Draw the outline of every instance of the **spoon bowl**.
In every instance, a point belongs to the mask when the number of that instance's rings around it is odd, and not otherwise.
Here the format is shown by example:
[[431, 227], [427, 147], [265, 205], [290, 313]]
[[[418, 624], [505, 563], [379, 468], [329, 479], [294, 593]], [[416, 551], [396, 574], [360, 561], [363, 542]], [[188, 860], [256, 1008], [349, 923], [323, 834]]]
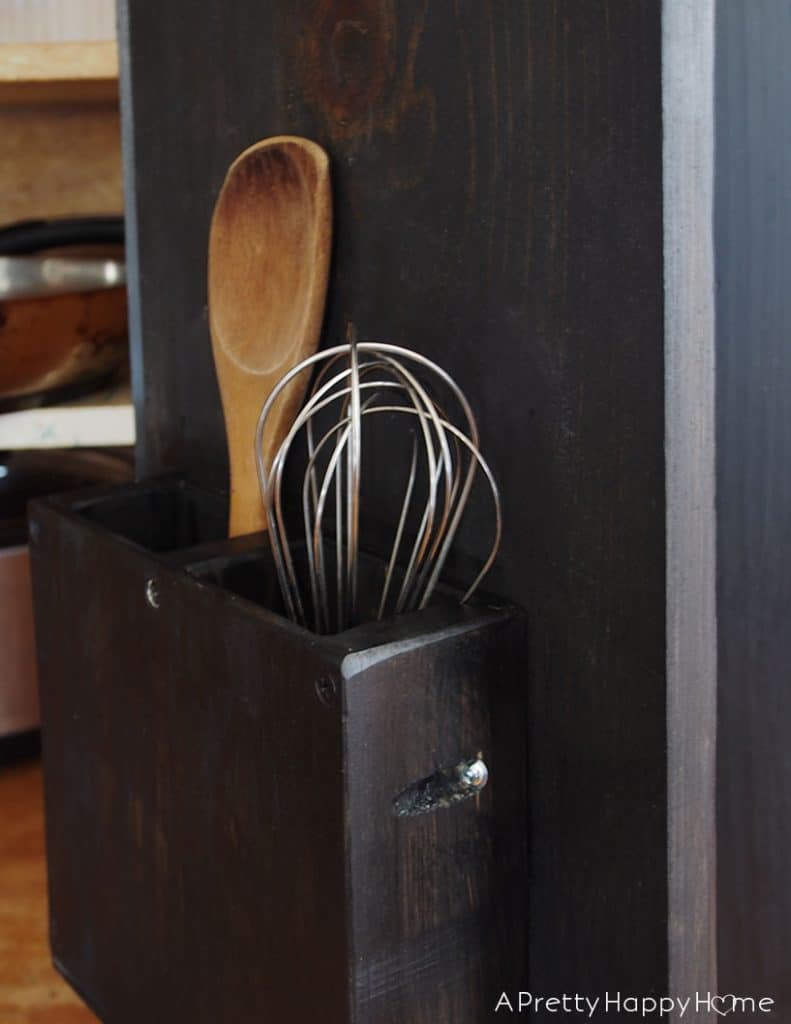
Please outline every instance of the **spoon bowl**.
[[[267, 528], [257, 483], [254, 443], [257, 417], [273, 386], [292, 367], [314, 352], [318, 345], [325, 304], [331, 244], [331, 199], [328, 155], [318, 144], [300, 137], [280, 136], [261, 141], [243, 152], [230, 167], [215, 206], [209, 238], [208, 281], [209, 317], [213, 351], [225, 418], [230, 464], [230, 537]], [[263, 454], [267, 462], [282, 441], [302, 399], [307, 382], [297, 378], [280, 396], [263, 438]]]

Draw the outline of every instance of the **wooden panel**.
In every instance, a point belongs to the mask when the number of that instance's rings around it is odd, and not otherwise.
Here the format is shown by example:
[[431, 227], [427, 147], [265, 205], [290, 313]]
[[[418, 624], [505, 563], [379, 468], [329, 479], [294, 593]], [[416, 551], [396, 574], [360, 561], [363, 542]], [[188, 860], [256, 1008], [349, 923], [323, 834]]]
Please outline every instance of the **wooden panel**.
[[71, 43], [0, 44], [0, 103], [113, 101], [117, 98], [118, 88], [117, 80], [118, 74], [117, 46], [113, 40], [109, 42]]
[[[222, 1020], [288, 1020], [296, 998], [307, 1019], [346, 1024], [346, 962], [341, 715], [320, 703], [313, 684], [325, 666], [310, 644], [296, 642], [290, 633], [240, 609], [217, 587], [201, 586], [184, 573], [168, 572], [161, 559], [103, 531], [39, 505], [32, 547], [43, 726], [51, 939], [55, 962], [101, 1018], [116, 1024], [136, 1024], [148, 1018], [209, 1024]], [[168, 516], [159, 508], [152, 528], [167, 530]], [[146, 598], [149, 578], [157, 582], [157, 605]], [[135, 530], [145, 528], [144, 517], [136, 514]], [[174, 532], [164, 543], [187, 542]], [[115, 523], [124, 503], [114, 503]]]
[[[519, 617], [462, 633], [458, 625], [430, 637], [429, 643], [412, 642], [384, 657], [380, 649], [344, 661], [351, 928], [355, 1024], [476, 1024], [489, 1018], [502, 990], [518, 991], [524, 971], [527, 880], [525, 838], [525, 700], [522, 686], [524, 623]], [[413, 783], [481, 756], [489, 769], [489, 781], [479, 796], [413, 816], [393, 814], [394, 799]]]
[[119, 115], [115, 104], [100, 104], [42, 106], [30, 105], [0, 106], [0, 224], [22, 219], [75, 214], [120, 213], [123, 208]]
[[[668, 677], [668, 764], [670, 951], [670, 993], [683, 999], [695, 992], [717, 992], [715, 867], [716, 861], [715, 800], [717, 670], [715, 530], [715, 433], [713, 225], [714, 0], [673, 0], [663, 6], [665, 276], [667, 580]], [[715, 1017], [692, 1007], [685, 1016], [694, 1022]]]
[[[523, 979], [534, 987], [561, 991], [656, 990], [667, 985], [667, 825], [666, 804], [661, 46], [660, 5], [655, 0], [515, 3], [358, 0], [239, 2], [177, 0], [167, 5], [121, 3], [122, 87], [129, 180], [135, 180], [128, 221], [136, 403], [143, 428], [139, 452], [143, 474], [174, 466], [199, 479], [226, 484], [227, 465], [206, 318], [206, 244], [211, 207], [230, 160], [259, 137], [291, 131], [314, 138], [330, 151], [333, 167], [337, 232], [325, 340], [338, 341], [349, 317], [363, 334], [417, 347], [446, 365], [466, 390], [482, 422], [484, 449], [503, 485], [506, 519], [503, 550], [491, 586], [528, 607], [531, 624], [529, 763], [531, 942]], [[487, 538], [485, 509], [471, 515], [460, 537], [465, 554], [480, 557]], [[376, 516], [388, 519], [396, 486], [379, 472]], [[190, 24], [190, 49], [172, 55], [186, 22]]]
[[717, 412], [718, 610], [719, 644], [718, 926], [721, 990], [774, 997], [778, 1020], [791, 1019], [791, 973], [787, 964], [791, 940], [791, 889], [788, 882], [791, 841], [791, 704], [788, 698], [791, 652], [788, 612], [791, 607], [791, 475], [788, 468], [791, 451], [791, 290], [788, 285], [788, 254], [791, 247], [791, 137], [788, 130], [788, 97], [791, 93], [791, 4], [786, 0], [721, 0], [717, 6]]

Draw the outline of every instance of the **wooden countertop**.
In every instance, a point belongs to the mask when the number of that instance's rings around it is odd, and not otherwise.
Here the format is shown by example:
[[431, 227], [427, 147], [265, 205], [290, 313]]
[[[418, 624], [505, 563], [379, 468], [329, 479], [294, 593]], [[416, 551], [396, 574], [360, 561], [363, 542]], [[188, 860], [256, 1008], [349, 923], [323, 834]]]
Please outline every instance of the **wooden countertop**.
[[45, 860], [41, 770], [39, 761], [29, 761], [22, 764], [0, 766], [0, 1021], [4, 1024], [96, 1024], [96, 1018], [81, 1002], [53, 968], [48, 945], [46, 907], [46, 867]]

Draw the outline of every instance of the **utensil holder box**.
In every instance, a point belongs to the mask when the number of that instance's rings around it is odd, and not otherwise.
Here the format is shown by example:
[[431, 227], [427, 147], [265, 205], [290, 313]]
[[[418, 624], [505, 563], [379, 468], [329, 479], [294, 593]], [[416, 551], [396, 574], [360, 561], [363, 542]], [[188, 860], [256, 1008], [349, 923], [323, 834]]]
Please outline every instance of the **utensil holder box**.
[[[331, 636], [316, 636], [281, 616], [265, 535], [226, 540], [224, 501], [177, 478], [37, 501], [31, 508], [31, 541], [42, 708], [51, 942], [56, 965], [106, 1024], [254, 1022], [348, 1024], [471, 1024], [493, 1018], [498, 992], [524, 984], [525, 881], [524, 618], [516, 609], [484, 602], [467, 608], [449, 602]], [[472, 785], [462, 769], [482, 758], [489, 770], [488, 784]]]

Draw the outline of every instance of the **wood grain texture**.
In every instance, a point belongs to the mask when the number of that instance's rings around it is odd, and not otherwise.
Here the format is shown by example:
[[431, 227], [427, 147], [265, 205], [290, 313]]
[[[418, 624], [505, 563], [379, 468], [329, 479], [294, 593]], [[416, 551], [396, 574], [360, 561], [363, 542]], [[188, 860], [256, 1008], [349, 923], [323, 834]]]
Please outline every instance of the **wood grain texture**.
[[[266, 519], [260, 494], [254, 453], [258, 416], [272, 389], [289, 370], [316, 351], [324, 314], [331, 243], [331, 202], [328, 155], [311, 140], [282, 136], [260, 141], [241, 154], [230, 167], [214, 208], [209, 238], [208, 267], [208, 301], [214, 360], [222, 399], [230, 470], [229, 536], [253, 533], [266, 528]], [[261, 447], [265, 465], [269, 467], [301, 404], [309, 378], [302, 374], [283, 391], [268, 416]]]
[[[344, 867], [340, 721], [317, 698], [313, 683], [324, 667], [319, 654], [281, 630], [267, 629], [265, 617], [240, 610], [225, 622], [228, 596], [217, 587], [200, 586], [184, 573], [169, 570], [163, 551], [200, 537], [201, 522], [194, 509], [162, 501], [145, 513], [118, 500], [108, 515], [131, 536], [162, 549], [160, 556], [116, 539], [87, 520], [80, 525], [42, 509], [40, 537], [32, 555], [39, 641], [50, 889], [51, 942], [55, 961], [103, 1019], [115, 1024], [137, 1024], [148, 1018], [208, 1024], [290, 1018], [296, 993], [306, 1016], [339, 1024], [345, 1019]], [[62, 602], [80, 578], [91, 581], [85, 600]], [[160, 607], [147, 603], [146, 583], [155, 578]], [[58, 565], [56, 578], [45, 567]]]
[[39, 103], [110, 102], [118, 99], [118, 58], [115, 40], [106, 42], [22, 43], [0, 42], [0, 103]]
[[[717, 991], [716, 946], [716, 861], [715, 788], [717, 676], [715, 521], [715, 338], [713, 198], [714, 182], [714, 1], [669, 0], [663, 4], [663, 75], [665, 256], [666, 489], [668, 680], [668, 794], [670, 991], [677, 996]], [[697, 1021], [715, 1017], [692, 1008], [686, 1016]]]
[[791, 141], [786, 100], [791, 90], [791, 4], [786, 0], [729, 0], [717, 3], [717, 170], [716, 187], [717, 293], [717, 448], [719, 715], [718, 794], [718, 930], [721, 990], [773, 996], [778, 1020], [791, 1019], [791, 974], [787, 965], [791, 939], [791, 890], [788, 882], [791, 841], [791, 707], [788, 696], [791, 650], [788, 611], [791, 606], [791, 517], [791, 476], [788, 469], [791, 446], [791, 356], [791, 290], [788, 286], [788, 256], [791, 239]]
[[[660, 5], [652, 0], [576, 2], [455, 2], [336, 0], [228, 4], [177, 0], [166, 7], [121, 3], [125, 151], [135, 192], [128, 207], [136, 404], [143, 431], [138, 455], [143, 474], [170, 467], [221, 486], [227, 473], [222, 422], [206, 320], [206, 243], [212, 204], [232, 157], [264, 133], [295, 133], [315, 139], [330, 153], [334, 184], [335, 244], [324, 339], [339, 342], [349, 318], [367, 335], [414, 347], [448, 367], [468, 394], [482, 426], [482, 447], [502, 485], [506, 522], [502, 552], [490, 585], [530, 611], [531, 652], [529, 749], [530, 951], [523, 980], [541, 991], [659, 990], [667, 985], [667, 829], [666, 804], [661, 40]], [[480, 509], [464, 523], [459, 544], [471, 558], [484, 555], [487, 511]], [[397, 485], [377, 466], [377, 516], [389, 522]], [[190, 54], [172, 58], [186, 18], [191, 24]]]
[[42, 218], [82, 214], [119, 214], [123, 208], [123, 191], [121, 165], [120, 122], [117, 105], [113, 103], [78, 103], [56, 105], [20, 104], [0, 107], [0, 224], [31, 218]]
[[[524, 619], [514, 609], [445, 605], [319, 638], [260, 605], [277, 583], [264, 535], [219, 541], [189, 488], [162, 482], [35, 505], [33, 555], [45, 751], [51, 933], [56, 964], [110, 1024], [136, 1024], [147, 1018], [210, 1024], [217, 1021], [320, 1020], [335, 1024], [480, 1024], [503, 984], [518, 986], [525, 941]], [[490, 764], [490, 782], [467, 800], [408, 819], [394, 815], [395, 796], [423, 777], [481, 756]], [[233, 584], [241, 569], [255, 582], [256, 598]], [[64, 593], [78, 598], [61, 608]]]
[[97, 1020], [60, 977], [52, 966], [47, 931], [46, 876], [41, 770], [37, 762], [0, 766], [0, 957], [0, 1018], [4, 1024], [91, 1024]]
[[[444, 634], [440, 630], [385, 657], [381, 648], [343, 661], [346, 727], [350, 916], [356, 1024], [474, 1024], [494, 1018], [493, 1009], [502, 990], [518, 990], [526, 955], [527, 878], [524, 818], [526, 791], [525, 763], [524, 622], [518, 617], [464, 627], [463, 618]], [[479, 795], [458, 804], [412, 817], [395, 817], [392, 799], [410, 783], [480, 755], [489, 767], [489, 782]]]

